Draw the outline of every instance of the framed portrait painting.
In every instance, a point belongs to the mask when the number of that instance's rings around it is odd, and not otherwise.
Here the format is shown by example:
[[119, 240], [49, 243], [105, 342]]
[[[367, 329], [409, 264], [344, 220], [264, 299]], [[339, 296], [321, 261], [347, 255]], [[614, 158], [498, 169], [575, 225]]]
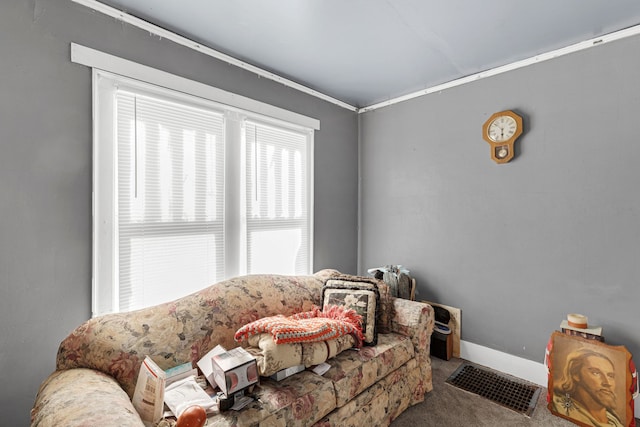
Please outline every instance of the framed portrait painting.
[[553, 332], [547, 348], [548, 386], [548, 409], [555, 415], [567, 419], [580, 426], [593, 427], [610, 426], [625, 427], [635, 427], [633, 395], [637, 393], [637, 376], [631, 355], [624, 346], [612, 346], [596, 340], [587, 339], [558, 332]]

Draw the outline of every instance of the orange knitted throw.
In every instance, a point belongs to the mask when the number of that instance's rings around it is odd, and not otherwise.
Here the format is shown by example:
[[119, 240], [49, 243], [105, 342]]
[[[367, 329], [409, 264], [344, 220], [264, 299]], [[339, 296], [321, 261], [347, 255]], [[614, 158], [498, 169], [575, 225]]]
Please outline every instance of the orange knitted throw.
[[344, 335], [351, 334], [356, 338], [358, 348], [364, 339], [361, 325], [362, 317], [355, 310], [333, 305], [327, 305], [322, 312], [318, 307], [314, 307], [311, 311], [298, 313], [288, 317], [281, 315], [266, 317], [247, 324], [236, 332], [234, 339], [239, 342], [246, 339], [250, 336], [262, 333], [270, 333], [276, 344], [291, 343], [314, 342], [330, 340]]

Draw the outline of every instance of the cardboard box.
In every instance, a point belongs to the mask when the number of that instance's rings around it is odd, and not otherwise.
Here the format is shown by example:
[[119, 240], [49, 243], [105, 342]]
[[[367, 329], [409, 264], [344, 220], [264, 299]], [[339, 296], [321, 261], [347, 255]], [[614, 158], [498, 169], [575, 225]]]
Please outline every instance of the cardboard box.
[[214, 355], [211, 359], [213, 371], [213, 377], [217, 385], [225, 396], [229, 396], [250, 386], [259, 381], [257, 365], [255, 358], [242, 347], [238, 347], [231, 350]]
[[203, 374], [206, 378], [207, 381], [214, 389], [217, 385], [213, 377], [212, 357], [218, 354], [228, 351], [220, 345], [216, 345], [216, 347], [211, 350], [200, 359], [197, 363], [197, 365]]

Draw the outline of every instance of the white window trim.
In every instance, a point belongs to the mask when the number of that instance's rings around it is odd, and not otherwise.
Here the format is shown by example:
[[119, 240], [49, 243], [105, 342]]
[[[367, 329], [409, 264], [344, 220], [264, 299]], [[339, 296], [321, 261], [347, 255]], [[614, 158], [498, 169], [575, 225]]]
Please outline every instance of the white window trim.
[[130, 78], [207, 99], [231, 107], [261, 115], [266, 118], [278, 120], [316, 130], [320, 130], [320, 121], [316, 119], [223, 90], [192, 80], [137, 63], [84, 46], [71, 42], [71, 62], [110, 72]]
[[[102, 285], [102, 283], [113, 283], [117, 270], [117, 259], [115, 259], [115, 234], [113, 230], [114, 205], [113, 200], [115, 189], [113, 180], [104, 178], [114, 176], [115, 158], [108, 162], [100, 162], [105, 156], [113, 157], [115, 152], [110, 144], [98, 144], [97, 141], [112, 140], [112, 128], [99, 124], [104, 117], [98, 117], [97, 103], [105, 101], [97, 96], [103, 75], [111, 82], [114, 77], [125, 82], [131, 78], [137, 87], [148, 85], [150, 92], [156, 86], [202, 98], [204, 103], [220, 104], [227, 111], [236, 109], [239, 114], [235, 119], [239, 120], [248, 113], [254, 118], [299, 130], [303, 129], [310, 133], [309, 153], [313, 153], [313, 130], [319, 130], [319, 121], [315, 119], [228, 92], [159, 70], [142, 65], [76, 44], [71, 44], [71, 61], [91, 67], [93, 71], [93, 158], [94, 165], [109, 165], [94, 168], [93, 173], [94, 192], [92, 196], [93, 236], [92, 281], [92, 315], [102, 314], [113, 311], [113, 307], [117, 307], [117, 293], [112, 285]], [[313, 269], [313, 231], [314, 227], [313, 200], [314, 179], [313, 162], [309, 161], [309, 221], [310, 237], [309, 258], [310, 268]], [[95, 254], [111, 253], [115, 261], [107, 264], [107, 268], [100, 271]], [[111, 219], [97, 218], [97, 213], [101, 211], [102, 206], [110, 207]], [[99, 186], [100, 199], [96, 197], [95, 186]]]

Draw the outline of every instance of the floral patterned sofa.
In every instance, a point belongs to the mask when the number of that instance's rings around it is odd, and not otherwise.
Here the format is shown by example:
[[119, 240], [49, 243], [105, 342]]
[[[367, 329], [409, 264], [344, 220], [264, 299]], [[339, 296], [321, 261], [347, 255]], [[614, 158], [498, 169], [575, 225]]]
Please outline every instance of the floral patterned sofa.
[[[31, 415], [31, 427], [88, 426], [123, 427], [143, 425], [131, 402], [141, 362], [147, 354], [163, 369], [199, 359], [217, 344], [229, 349], [237, 347], [233, 334], [245, 324], [267, 316], [295, 314], [321, 304], [322, 289], [325, 280], [338, 272], [334, 270], [324, 270], [309, 276], [250, 275], [224, 281], [172, 302], [128, 313], [110, 314], [90, 319], [73, 331], [59, 346], [55, 370], [40, 386]], [[322, 377], [307, 369], [279, 382], [264, 377], [254, 391], [255, 401], [240, 411], [229, 410], [209, 417], [207, 426], [386, 426], [409, 406], [423, 401], [425, 393], [432, 390], [429, 344], [434, 321], [432, 306], [414, 301], [392, 298], [393, 316], [390, 323], [391, 333], [379, 334], [376, 345], [343, 351], [327, 362], [332, 366]]]

